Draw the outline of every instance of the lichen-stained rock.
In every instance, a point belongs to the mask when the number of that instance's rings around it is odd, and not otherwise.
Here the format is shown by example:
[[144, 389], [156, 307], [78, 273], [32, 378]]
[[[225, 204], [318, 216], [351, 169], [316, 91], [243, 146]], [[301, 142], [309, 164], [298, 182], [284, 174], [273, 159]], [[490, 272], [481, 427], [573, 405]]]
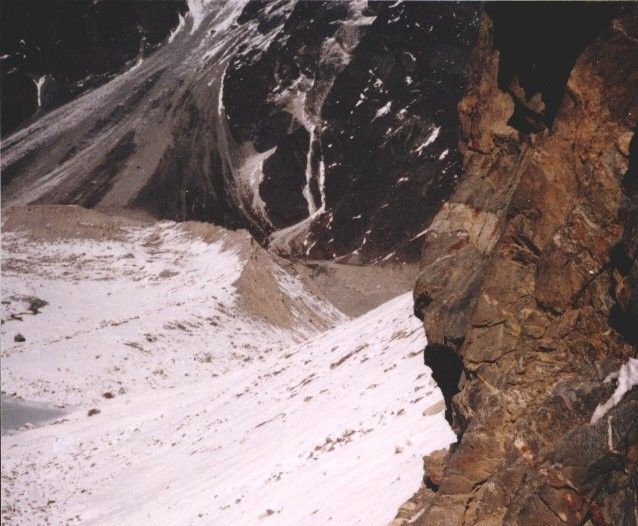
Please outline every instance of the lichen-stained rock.
[[542, 14], [530, 13], [530, 22], [541, 16], [566, 21], [575, 14], [569, 36], [555, 34], [556, 21], [548, 23], [544, 40], [563, 38], [565, 48], [553, 56], [538, 55], [535, 70], [519, 57], [527, 31], [516, 27], [526, 16], [503, 16], [504, 7], [491, 7], [483, 17], [473, 64], [472, 86], [459, 106], [465, 173], [455, 192], [434, 219], [424, 239], [420, 273], [415, 288], [415, 314], [423, 319], [429, 342], [425, 359], [443, 370], [450, 361], [432, 359], [456, 355], [463, 361], [458, 385], [445, 400], [459, 441], [448, 458], [436, 495], [417, 523], [423, 525], [635, 525], [637, 500], [638, 406], [635, 386], [603, 419], [591, 424], [594, 409], [609, 398], [614, 386], [603, 380], [636, 354], [638, 221], [637, 146], [634, 136], [638, 115], [638, 10], [633, 6], [587, 6], [563, 7], [546, 5]]
[[466, 95], [459, 104], [459, 120], [462, 136], [469, 149], [485, 153], [492, 151], [498, 138], [516, 137], [516, 130], [509, 126], [508, 122], [514, 111], [514, 103], [511, 97], [499, 89], [498, 80], [499, 52], [494, 49], [491, 31], [491, 22], [487, 17], [483, 17], [473, 57], [473, 67], [474, 77]]

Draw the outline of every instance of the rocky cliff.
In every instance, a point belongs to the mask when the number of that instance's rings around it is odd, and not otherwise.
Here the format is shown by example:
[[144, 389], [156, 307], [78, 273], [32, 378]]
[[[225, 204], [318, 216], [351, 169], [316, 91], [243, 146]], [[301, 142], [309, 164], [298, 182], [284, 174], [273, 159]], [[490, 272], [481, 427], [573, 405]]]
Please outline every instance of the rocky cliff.
[[440, 469], [428, 469], [442, 459], [426, 459], [425, 486], [402, 511], [423, 525], [635, 525], [637, 521], [638, 410], [636, 328], [638, 324], [638, 189], [637, 142], [634, 135], [638, 114], [638, 13], [634, 5], [515, 6], [491, 5], [482, 16], [470, 87], [459, 107], [464, 174], [456, 190], [435, 217], [425, 237], [419, 276], [414, 290], [415, 314], [423, 320], [429, 342], [424, 355], [446, 397], [449, 419], [459, 438]]

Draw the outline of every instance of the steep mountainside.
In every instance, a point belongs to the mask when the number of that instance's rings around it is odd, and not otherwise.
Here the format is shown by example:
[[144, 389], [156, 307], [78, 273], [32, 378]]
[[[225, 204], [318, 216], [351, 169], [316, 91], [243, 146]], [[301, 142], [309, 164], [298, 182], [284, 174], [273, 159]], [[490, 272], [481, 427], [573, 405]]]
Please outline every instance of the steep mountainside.
[[[416, 499], [426, 509], [418, 524], [435, 525], [635, 525], [637, 521], [638, 402], [637, 309], [638, 302], [637, 169], [635, 132], [638, 114], [638, 13], [635, 6], [593, 5], [529, 7], [491, 6], [482, 18], [470, 89], [459, 107], [465, 175], [455, 192], [435, 218], [425, 238], [420, 272], [415, 289], [415, 314], [423, 319], [429, 342], [424, 355], [446, 397], [449, 415], [459, 439], [441, 472], [434, 467], [437, 459], [425, 459], [428, 484]], [[538, 48], [533, 47], [535, 22], [547, 21]]]
[[5, 204], [49, 203], [74, 204], [105, 209], [134, 208], [160, 218], [205, 220], [233, 228], [244, 227], [275, 251], [289, 255], [354, 262], [386, 259], [417, 260], [424, 229], [458, 182], [459, 169], [457, 105], [468, 83], [470, 47], [476, 33], [478, 5], [466, 4], [359, 2], [209, 2], [192, 0], [186, 17], [160, 49], [110, 82], [49, 113], [3, 141], [2, 181]]
[[178, 24], [179, 18], [187, 9], [186, 0], [155, 0], [151, 2], [134, 2], [127, 0], [102, 0], [84, 1], [48, 0], [44, 2], [31, 0], [19, 1], [10, 0], [0, 3], [0, 32], [1, 134], [5, 136], [50, 110], [105, 82], [137, 61], [153, 52]]

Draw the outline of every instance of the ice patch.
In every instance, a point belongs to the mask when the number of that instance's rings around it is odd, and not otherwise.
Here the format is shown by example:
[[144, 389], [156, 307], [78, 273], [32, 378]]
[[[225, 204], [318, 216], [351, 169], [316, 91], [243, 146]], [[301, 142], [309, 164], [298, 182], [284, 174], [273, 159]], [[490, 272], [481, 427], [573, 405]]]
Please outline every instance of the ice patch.
[[617, 379], [617, 388], [607, 401], [597, 406], [591, 418], [591, 424], [598, 422], [607, 412], [618, 404], [626, 393], [631, 390], [634, 386], [638, 385], [638, 359], [634, 358], [629, 358], [627, 362], [622, 365], [619, 371], [608, 376], [604, 382], [609, 382], [613, 379]]
[[426, 229], [412, 237], [409, 241], [412, 241], [419, 238], [423, 236], [428, 232], [429, 228], [426, 228]]
[[37, 94], [37, 100], [38, 108], [42, 108], [42, 87], [43, 87], [46, 80], [46, 74], [45, 76], [41, 76], [36, 82]]
[[168, 43], [169, 43], [173, 42], [178, 33], [184, 28], [185, 24], [185, 17], [181, 14], [179, 14], [179, 19], [178, 24], [174, 30], [170, 35], [168, 39]]
[[188, 7], [188, 11], [192, 20], [191, 35], [197, 30], [204, 18], [206, 13], [206, 7], [210, 0], [187, 0]]
[[390, 101], [378, 110], [377, 111], [373, 120], [377, 118], [379, 118], [389, 113], [391, 108], [391, 101]]
[[36, 89], [37, 87], [38, 93], [38, 108], [42, 108], [42, 87], [47, 78], [45, 74], [39, 78], [35, 84]]
[[435, 127], [431, 133], [430, 133], [426, 139], [415, 151], [420, 156], [424, 149], [428, 147], [431, 144], [435, 142], [439, 135], [441, 127]]
[[214, 11], [216, 19], [220, 22], [216, 24], [215, 29], [220, 34], [230, 28], [242, 11], [248, 0], [228, 0], [224, 3], [217, 0], [187, 0], [189, 11], [188, 13], [192, 20], [192, 25], [190, 33], [193, 34], [199, 27], [206, 16], [210, 13]]
[[220, 77], [220, 81], [218, 89], [218, 116], [221, 120], [225, 114], [225, 110], [223, 102], [223, 98], [224, 82], [226, 72], [228, 65], [222, 71]]
[[235, 180], [242, 199], [253, 210], [258, 212], [268, 221], [265, 204], [259, 193], [259, 187], [263, 178], [263, 162], [275, 152], [276, 146], [264, 152], [260, 153], [255, 152], [252, 148], [252, 153], [247, 155], [238, 169], [234, 171]]

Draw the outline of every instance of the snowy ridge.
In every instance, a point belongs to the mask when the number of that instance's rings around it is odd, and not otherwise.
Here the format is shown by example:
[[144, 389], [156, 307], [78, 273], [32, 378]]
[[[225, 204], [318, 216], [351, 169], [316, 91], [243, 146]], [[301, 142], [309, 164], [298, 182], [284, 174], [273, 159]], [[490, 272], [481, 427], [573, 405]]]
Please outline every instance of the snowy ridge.
[[227, 29], [234, 21], [248, 2], [248, 0], [228, 0], [225, 2], [219, 2], [219, 0], [188, 0], [188, 16], [192, 22], [190, 33], [193, 34], [200, 26], [205, 18], [215, 12], [215, 17], [219, 20], [218, 29], [222, 31]]
[[[164, 223], [148, 227], [126, 227], [106, 239], [30, 240], [20, 233], [3, 234], [3, 301], [2, 349], [3, 366], [2, 389], [29, 398], [76, 406], [70, 414], [56, 424], [2, 437], [3, 505], [7, 524], [51, 523], [112, 524], [282, 524], [386, 525], [421, 475], [420, 457], [432, 450], [446, 446], [455, 438], [443, 417], [443, 399], [420, 360], [425, 340], [419, 322], [411, 316], [411, 294], [404, 294], [352, 321], [309, 291], [300, 280], [276, 263], [272, 276], [281, 294], [291, 311], [289, 328], [256, 318], [242, 308], [252, 272], [265, 266], [251, 254], [248, 236], [193, 224]], [[49, 303], [30, 314], [28, 306], [35, 296]], [[26, 336], [26, 343], [12, 342], [17, 330]], [[267, 288], [268, 278], [254, 285]], [[277, 311], [278, 298], [267, 310]], [[89, 418], [90, 408], [101, 410]]]

